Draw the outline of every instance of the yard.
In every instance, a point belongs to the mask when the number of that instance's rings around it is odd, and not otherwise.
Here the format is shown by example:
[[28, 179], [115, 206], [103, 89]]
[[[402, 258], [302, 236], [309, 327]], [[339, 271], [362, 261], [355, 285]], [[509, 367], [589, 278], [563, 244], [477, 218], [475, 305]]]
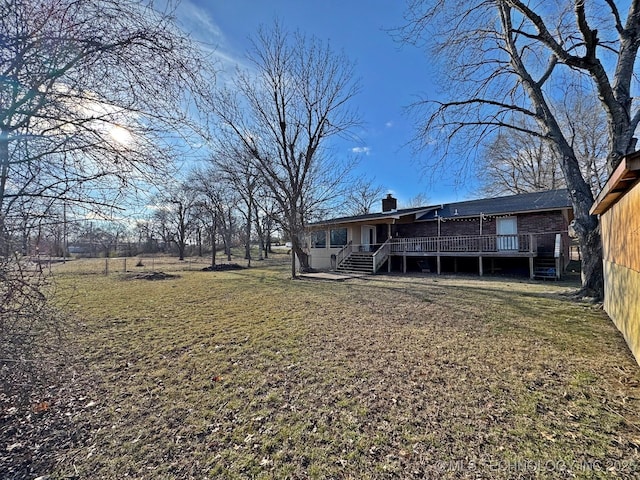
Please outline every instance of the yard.
[[83, 271], [73, 262], [53, 267], [60, 305], [75, 315], [69, 358], [72, 367], [28, 415], [4, 409], [0, 429], [4, 452], [0, 453], [0, 478], [32, 478], [50, 473], [54, 478], [227, 478], [404, 478], [637, 478], [640, 473], [640, 370], [617, 330], [599, 307], [571, 300], [565, 295], [576, 285], [489, 278], [383, 275], [338, 282], [287, 279], [287, 266], [273, 261], [270, 265], [225, 272], [202, 272], [189, 263], [153, 267], [179, 276], [159, 281], [129, 278], [132, 274], [101, 274], [100, 262]]

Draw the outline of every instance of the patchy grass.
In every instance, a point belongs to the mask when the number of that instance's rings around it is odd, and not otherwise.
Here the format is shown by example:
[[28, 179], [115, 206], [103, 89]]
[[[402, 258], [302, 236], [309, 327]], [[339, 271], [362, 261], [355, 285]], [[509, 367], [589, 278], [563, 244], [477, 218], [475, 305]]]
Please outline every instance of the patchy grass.
[[[564, 295], [572, 286], [509, 280], [423, 276], [377, 276], [337, 283], [287, 279], [286, 265], [218, 273], [181, 269], [178, 277], [156, 282], [74, 272], [69, 264], [60, 267], [56, 277], [59, 302], [78, 319], [74, 341], [82, 367], [64, 401], [52, 397], [51, 408], [37, 418], [67, 412], [67, 428], [77, 433], [55, 452], [55, 466], [45, 472], [35, 459], [33, 473], [82, 478], [490, 478], [636, 478], [640, 470], [640, 370], [610, 320], [596, 305], [572, 302]], [[154, 264], [153, 270], [178, 272]]]

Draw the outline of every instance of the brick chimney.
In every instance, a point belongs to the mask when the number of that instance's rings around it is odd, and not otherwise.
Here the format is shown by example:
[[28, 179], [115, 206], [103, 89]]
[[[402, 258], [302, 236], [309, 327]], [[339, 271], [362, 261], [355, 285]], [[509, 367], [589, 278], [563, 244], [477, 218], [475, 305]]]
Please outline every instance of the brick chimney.
[[389, 212], [397, 210], [397, 199], [395, 198], [390, 194], [388, 194], [386, 198], [382, 199], [382, 211], [385, 212]]

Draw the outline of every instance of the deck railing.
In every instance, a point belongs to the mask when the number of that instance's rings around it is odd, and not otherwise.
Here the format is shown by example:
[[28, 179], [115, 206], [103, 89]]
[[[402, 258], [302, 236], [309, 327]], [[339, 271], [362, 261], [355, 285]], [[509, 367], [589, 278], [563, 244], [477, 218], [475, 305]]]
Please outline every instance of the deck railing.
[[536, 242], [533, 234], [515, 234], [511, 235], [491, 235], [424, 237], [400, 238], [392, 238], [389, 250], [393, 253], [453, 253], [457, 252], [472, 253], [494, 253], [501, 252], [536, 253]]

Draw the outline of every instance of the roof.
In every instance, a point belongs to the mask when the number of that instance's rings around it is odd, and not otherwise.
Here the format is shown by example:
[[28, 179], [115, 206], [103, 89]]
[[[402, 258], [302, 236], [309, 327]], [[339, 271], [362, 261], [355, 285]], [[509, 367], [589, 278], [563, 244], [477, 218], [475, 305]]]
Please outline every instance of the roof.
[[605, 213], [609, 209], [633, 186], [640, 177], [640, 150], [623, 158], [618, 166], [611, 175], [606, 184], [596, 199], [590, 211], [592, 215]]
[[414, 215], [416, 221], [423, 221], [434, 220], [439, 217], [464, 217], [477, 216], [481, 214], [490, 215], [503, 215], [519, 213], [568, 209], [573, 207], [567, 189], [545, 191], [473, 200], [444, 204], [439, 204], [421, 207], [397, 210], [389, 212], [375, 213], [365, 215], [341, 217], [313, 223], [310, 227], [368, 221], [378, 221], [388, 219], [398, 219], [403, 216]]
[[397, 219], [403, 216], [415, 214], [415, 215], [419, 216], [440, 206], [434, 206], [418, 207], [395, 210], [387, 212], [375, 213], [353, 216], [349, 216], [339, 217], [312, 223], [308, 226], [320, 226], [332, 224], [351, 223], [371, 220]]
[[426, 220], [435, 219], [439, 216], [444, 218], [477, 216], [481, 214], [490, 215], [502, 215], [519, 213], [567, 209], [573, 207], [567, 189], [554, 190], [474, 200], [445, 204], [439, 210], [429, 212], [419, 218], [419, 220]]

